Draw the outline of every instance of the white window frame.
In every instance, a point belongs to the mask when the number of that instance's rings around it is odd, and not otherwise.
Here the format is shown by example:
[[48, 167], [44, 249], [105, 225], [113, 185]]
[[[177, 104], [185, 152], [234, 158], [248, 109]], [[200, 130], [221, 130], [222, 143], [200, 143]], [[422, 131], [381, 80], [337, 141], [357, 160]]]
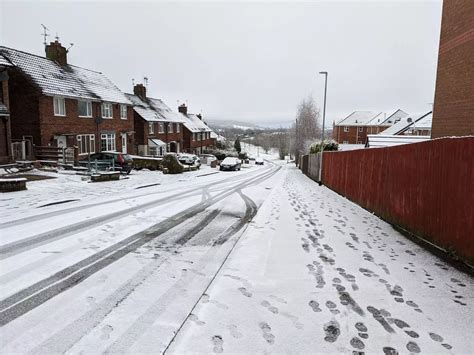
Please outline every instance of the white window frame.
[[348, 126], [344, 126], [344, 132], [349, 132], [349, 127]]
[[[79, 151], [78, 155], [86, 155], [90, 153], [91, 154], [95, 153], [95, 134], [80, 134], [82, 135], [77, 135], [76, 138], [78, 145]], [[83, 147], [82, 144], [85, 140], [85, 146], [87, 151], [83, 151]], [[87, 145], [88, 145], [88, 149], [87, 150]], [[88, 142], [89, 144], [87, 144], [87, 140]]]
[[[116, 137], [115, 133], [101, 133], [100, 147], [101, 151], [116, 151]], [[103, 147], [102, 142], [105, 141], [105, 149], [101, 148]]]
[[358, 132], [363, 132], [363, 127], [358, 127]]
[[165, 133], [164, 123], [163, 122], [159, 122], [158, 125], [158, 133], [162, 134]]
[[168, 126], [168, 133], [173, 133], [173, 123], [169, 123]]
[[180, 133], [180, 124], [178, 123], [176, 123], [176, 133]]
[[[101, 105], [101, 114], [103, 119], [113, 119], [113, 107], [112, 103], [108, 102], [103, 102]], [[109, 113], [110, 115], [110, 116], [108, 115]]]
[[54, 116], [63, 117], [67, 116], [66, 115], [65, 98], [63, 97], [54, 96], [53, 98]]
[[154, 124], [153, 122], [149, 122], [148, 125], [148, 133], [150, 134], [154, 134]]
[[128, 109], [127, 105], [121, 104], [120, 107], [120, 118], [124, 120], [127, 120], [128, 116]]
[[[92, 102], [89, 100], [78, 100], [78, 116], [81, 117], [88, 118], [92, 118]], [[79, 105], [81, 102], [86, 103], [86, 115], [81, 115], [79, 112]]]

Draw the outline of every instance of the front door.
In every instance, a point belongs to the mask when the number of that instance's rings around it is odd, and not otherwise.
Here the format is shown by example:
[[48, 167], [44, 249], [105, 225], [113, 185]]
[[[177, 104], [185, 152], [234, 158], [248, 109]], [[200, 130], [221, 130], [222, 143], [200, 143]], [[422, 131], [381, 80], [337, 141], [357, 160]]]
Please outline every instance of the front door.
[[57, 146], [61, 148], [66, 148], [67, 146], [67, 141], [66, 136], [57, 136]]
[[127, 134], [123, 134], [121, 135], [122, 139], [122, 153], [127, 153]]

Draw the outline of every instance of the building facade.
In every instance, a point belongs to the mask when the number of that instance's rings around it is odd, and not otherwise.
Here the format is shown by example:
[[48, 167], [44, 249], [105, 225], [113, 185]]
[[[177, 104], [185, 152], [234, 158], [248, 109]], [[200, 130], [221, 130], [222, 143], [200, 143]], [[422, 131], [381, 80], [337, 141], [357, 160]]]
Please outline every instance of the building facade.
[[215, 148], [216, 138], [211, 137], [212, 131], [203, 120], [201, 114], [192, 114], [188, 113], [186, 104], [183, 104], [178, 107], [178, 111], [184, 119], [184, 130], [183, 134], [184, 142], [183, 150], [186, 152], [196, 154], [202, 154], [207, 150]]
[[459, 136], [474, 135], [474, 4], [473, 0], [450, 0], [443, 2], [443, 9], [439, 50], [432, 130], [432, 138], [448, 136]]
[[180, 115], [173, 111], [161, 100], [147, 97], [146, 88], [143, 84], [138, 84], [134, 86], [134, 94], [126, 94], [129, 100], [133, 103], [136, 149], [138, 155], [147, 156], [162, 156], [168, 152], [172, 152], [179, 153], [183, 151], [184, 143], [183, 126], [184, 120]]
[[67, 64], [67, 50], [57, 41], [46, 46], [47, 58], [5, 47], [0, 47], [0, 56], [12, 64], [9, 70], [9, 93], [12, 139], [27, 142], [27, 147], [40, 146], [78, 147], [79, 157], [84, 157], [88, 154], [103, 151], [116, 151], [133, 154], [134, 144], [133, 111], [131, 103], [123, 93], [102, 73]]

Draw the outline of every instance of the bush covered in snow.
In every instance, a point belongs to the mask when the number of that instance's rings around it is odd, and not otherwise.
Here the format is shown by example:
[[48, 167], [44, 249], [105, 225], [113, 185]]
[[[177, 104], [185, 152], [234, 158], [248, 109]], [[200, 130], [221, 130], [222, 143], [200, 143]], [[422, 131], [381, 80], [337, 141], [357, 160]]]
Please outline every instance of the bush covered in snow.
[[[326, 151], [338, 151], [338, 144], [336, 141], [332, 140], [325, 140], [323, 150]], [[319, 142], [311, 144], [310, 149], [310, 154], [314, 154], [317, 153], [321, 151], [321, 142]]]
[[172, 174], [177, 174], [181, 173], [185, 170], [184, 169], [183, 165], [179, 162], [176, 156], [172, 154], [168, 154], [163, 157], [162, 163], [163, 169], [166, 169], [166, 172]]

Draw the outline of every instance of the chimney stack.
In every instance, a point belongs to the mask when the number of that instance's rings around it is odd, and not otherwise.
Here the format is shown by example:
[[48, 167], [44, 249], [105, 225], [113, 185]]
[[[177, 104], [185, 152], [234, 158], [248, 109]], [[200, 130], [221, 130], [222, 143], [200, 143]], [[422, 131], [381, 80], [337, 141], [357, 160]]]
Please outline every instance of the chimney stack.
[[45, 48], [47, 58], [56, 62], [61, 66], [66, 66], [67, 64], [67, 49], [61, 45], [61, 44], [57, 39], [55, 42], [51, 42], [48, 46], [47, 44]]
[[202, 122], [202, 117], [201, 113], [200, 113], [196, 115]]
[[143, 100], [147, 99], [146, 98], [146, 87], [142, 84], [136, 84], [134, 87], [134, 94], [139, 97]]
[[185, 115], [187, 115], [187, 107], [185, 103], [184, 103], [180, 105], [179, 104], [178, 111], [181, 113]]

